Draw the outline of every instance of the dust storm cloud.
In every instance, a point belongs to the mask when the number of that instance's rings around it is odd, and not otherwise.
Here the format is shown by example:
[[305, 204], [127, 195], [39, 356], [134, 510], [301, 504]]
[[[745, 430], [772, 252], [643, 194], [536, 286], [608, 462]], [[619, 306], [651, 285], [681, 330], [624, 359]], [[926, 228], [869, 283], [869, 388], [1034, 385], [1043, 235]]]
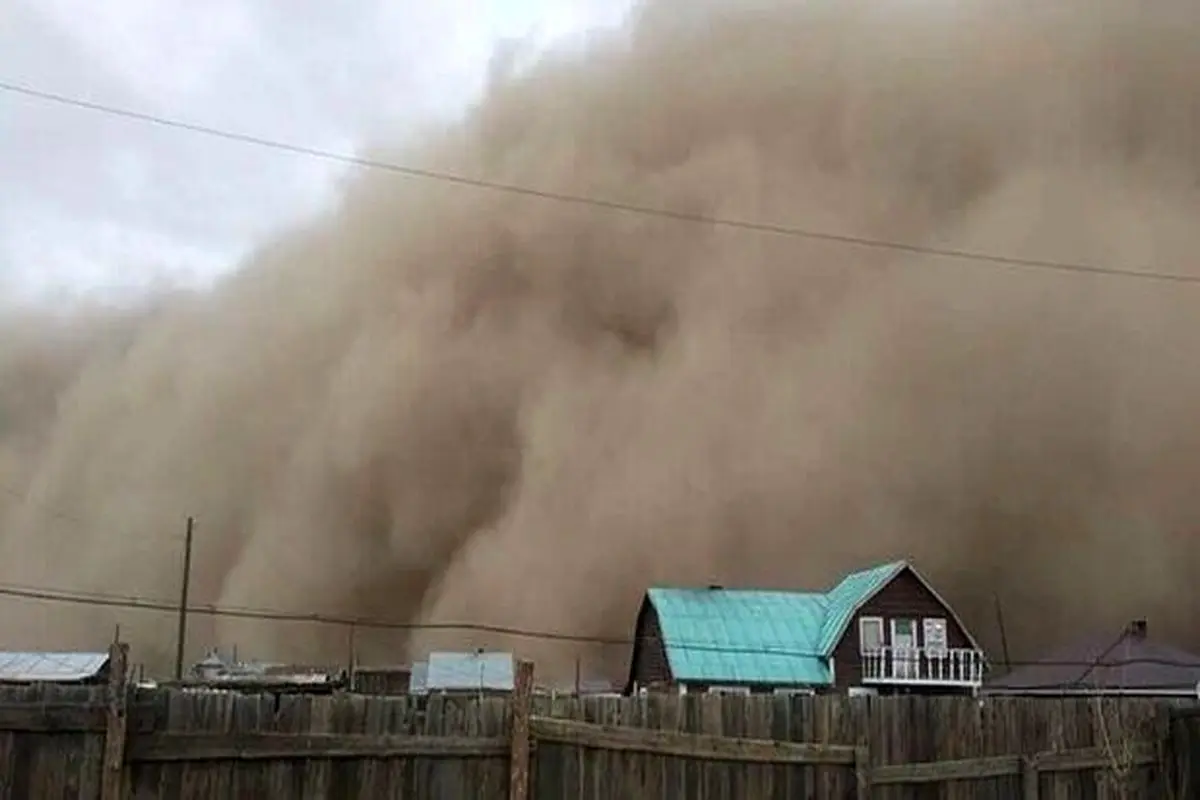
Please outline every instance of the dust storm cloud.
[[[474, 622], [597, 636], [628, 636], [641, 591], [654, 582], [820, 587], [848, 568], [898, 556], [915, 558], [990, 646], [997, 645], [993, 595], [1000, 597], [1017, 659], [1083, 627], [1119, 625], [1135, 614], [1185, 645], [1200, 645], [1190, 619], [1197, 600], [1200, 374], [1200, 285], [1007, 267], [696, 224], [366, 172], [352, 178], [336, 211], [263, 247], [233, 276], [208, 293], [152, 298], [136, 313], [10, 314], [0, 346], [0, 556], [5, 582], [171, 600], [177, 593], [183, 517], [198, 517], [193, 594], [195, 603], [349, 615], [416, 623]], [[512, 184], [701, 214], [928, 245], [1195, 275], [1200, 233], [1200, 5], [1108, 2], [685, 3], [650, 0], [637, 8], [625, 28], [496, 80], [461, 121], [412, 147], [371, 151], [381, 158]], [[0, 621], [6, 647], [79, 647], [106, 642], [117, 620], [144, 660], [168, 655], [175, 621], [168, 615], [8, 600]], [[193, 622], [191, 651], [219, 642], [262, 657], [342, 658], [348, 633], [338, 628], [217, 618]], [[442, 636], [361, 631], [357, 645], [376, 661], [434, 644], [513, 646], [554, 672], [581, 654], [597, 669], [622, 670], [624, 651], [467, 632]]]

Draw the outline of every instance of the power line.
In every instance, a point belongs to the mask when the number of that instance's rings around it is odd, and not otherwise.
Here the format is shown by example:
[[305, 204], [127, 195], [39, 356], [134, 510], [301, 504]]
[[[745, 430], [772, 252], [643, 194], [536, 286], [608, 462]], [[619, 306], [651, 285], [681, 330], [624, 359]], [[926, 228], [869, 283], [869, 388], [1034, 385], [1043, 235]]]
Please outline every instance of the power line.
[[[187, 612], [207, 616], [266, 621], [322, 624], [408, 632], [463, 632], [486, 633], [535, 640], [613, 646], [631, 646], [641, 641], [650, 641], [653, 637], [603, 637], [476, 623], [421, 623], [390, 621], [366, 618], [209, 605], [192, 605]], [[73, 592], [0, 583], [0, 596], [49, 602], [178, 614], [178, 603], [136, 597], [87, 592]], [[1142, 664], [1187, 667], [1196, 667], [1195, 662], [1164, 658], [1107, 658], [1107, 650], [1100, 658], [1089, 660], [1043, 660], [1008, 661], [1009, 667], [1036, 666], [1095, 668]], [[825, 658], [823, 653], [780, 647], [743, 647], [671, 640], [670, 647], [695, 652], [705, 652], [735, 655], [766, 655], [794, 658]]]
[[647, 206], [487, 180], [335, 152], [213, 127], [55, 93], [0, 80], [0, 91], [58, 104], [237, 142], [368, 169], [376, 169], [416, 178], [576, 205], [585, 205], [615, 211], [787, 237], [821, 241], [862, 248], [888, 250], [935, 257], [985, 263], [1003, 267], [1035, 269], [1182, 283], [1200, 283], [1200, 276], [1103, 266], [1076, 262], [1014, 257], [975, 251], [937, 247], [826, 232], [784, 225], [732, 219]]

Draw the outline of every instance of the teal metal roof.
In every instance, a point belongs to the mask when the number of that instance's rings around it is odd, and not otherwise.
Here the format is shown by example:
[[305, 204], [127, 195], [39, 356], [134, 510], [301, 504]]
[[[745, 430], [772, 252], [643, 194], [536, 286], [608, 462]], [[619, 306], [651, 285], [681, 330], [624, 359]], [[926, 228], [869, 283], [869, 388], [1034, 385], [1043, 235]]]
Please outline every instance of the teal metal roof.
[[836, 586], [825, 595], [828, 601], [828, 611], [815, 647], [820, 652], [828, 655], [841, 639], [844, 632], [859, 607], [885, 586], [888, 582], [908, 566], [907, 562], [897, 561], [849, 574]]
[[782, 685], [827, 685], [834, 682], [827, 659], [856, 610], [907, 565], [902, 561], [851, 574], [826, 594], [755, 590], [652, 588], [646, 596], [657, 613], [669, 664], [676, 680], [688, 682]]

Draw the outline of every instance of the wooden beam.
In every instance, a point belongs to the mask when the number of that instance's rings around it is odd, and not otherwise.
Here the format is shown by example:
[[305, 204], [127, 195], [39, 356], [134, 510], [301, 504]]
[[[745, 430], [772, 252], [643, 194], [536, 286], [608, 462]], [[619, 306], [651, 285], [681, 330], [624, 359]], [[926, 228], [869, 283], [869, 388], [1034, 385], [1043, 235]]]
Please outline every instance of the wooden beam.
[[857, 749], [853, 746], [781, 742], [683, 733], [672, 731], [601, 725], [570, 720], [533, 717], [530, 723], [533, 739], [595, 749], [653, 754], [712, 761], [725, 761], [770, 764], [823, 764], [853, 766]]
[[1021, 756], [999, 756], [981, 758], [891, 765], [875, 767], [871, 771], [871, 781], [873, 785], [935, 783], [962, 780], [975, 780], [1016, 775], [1021, 772]]
[[391, 758], [493, 758], [507, 756], [511, 747], [507, 738], [418, 736], [395, 735], [261, 733], [257, 734], [181, 733], [152, 734], [133, 738], [126, 759], [132, 762], [180, 762], [234, 760]]
[[[1029, 797], [1036, 797], [1037, 776], [1042, 772], [1084, 771], [1111, 768], [1115, 757], [1102, 748], [1086, 748], [1059, 752], [1043, 752], [1029, 757], [1015, 756], [1002, 756], [971, 759], [891, 765], [876, 767], [871, 770], [870, 779], [874, 785], [897, 784], [936, 783], [960, 780], [978, 780], [1022, 774], [1025, 794]], [[1149, 747], [1142, 745], [1135, 748], [1130, 766], [1149, 766], [1157, 763], [1157, 756]]]
[[1135, 746], [1130, 762], [1124, 764], [1119, 754], [1115, 756], [1104, 748], [1097, 747], [1057, 752], [1045, 752], [1037, 754], [1034, 758], [1036, 767], [1042, 772], [1063, 772], [1108, 769], [1114, 766], [1114, 762], [1120, 766], [1141, 767], [1158, 763], [1158, 757], [1151, 747], [1143, 744]]
[[122, 800], [124, 795], [125, 761], [125, 749], [127, 737], [128, 661], [128, 645], [116, 641], [110, 646], [108, 666], [109, 674], [106, 714], [105, 746], [101, 790], [101, 800]]
[[[0, 731], [23, 733], [106, 733], [108, 725], [108, 705], [95, 703], [30, 703], [0, 703]], [[153, 725], [153, 705], [138, 704], [127, 708], [126, 721], [127, 730], [150, 731]]]
[[521, 661], [517, 664], [511, 708], [510, 745], [510, 779], [508, 800], [526, 800], [529, 796], [531, 735], [530, 728], [531, 710], [534, 681], [534, 671], [533, 662]]
[[56, 703], [42, 705], [32, 703], [10, 703], [0, 704], [0, 731], [40, 733], [104, 733], [107, 726], [107, 707], [97, 704], [78, 704]]

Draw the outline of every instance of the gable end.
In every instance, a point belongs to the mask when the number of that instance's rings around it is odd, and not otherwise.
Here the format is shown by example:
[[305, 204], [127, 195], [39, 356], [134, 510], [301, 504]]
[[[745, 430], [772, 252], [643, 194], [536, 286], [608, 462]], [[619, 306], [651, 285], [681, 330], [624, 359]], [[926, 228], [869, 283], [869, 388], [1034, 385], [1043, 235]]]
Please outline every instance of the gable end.
[[862, 597], [838, 620], [836, 628], [828, 632], [824, 642], [824, 655], [829, 658], [846, 637], [852, 624], [861, 610], [905, 573], [915, 578], [922, 588], [945, 612], [947, 617], [955, 623], [962, 632], [972, 648], [982, 653], [982, 648], [954, 610], [932, 586], [927, 579], [907, 561], [898, 562], [891, 574], [872, 591]]
[[628, 676], [624, 692], [627, 696], [633, 694], [636, 685], [666, 684], [673, 681], [673, 674], [665, 645], [657, 612], [648, 592], [644, 597], [636, 619]]

